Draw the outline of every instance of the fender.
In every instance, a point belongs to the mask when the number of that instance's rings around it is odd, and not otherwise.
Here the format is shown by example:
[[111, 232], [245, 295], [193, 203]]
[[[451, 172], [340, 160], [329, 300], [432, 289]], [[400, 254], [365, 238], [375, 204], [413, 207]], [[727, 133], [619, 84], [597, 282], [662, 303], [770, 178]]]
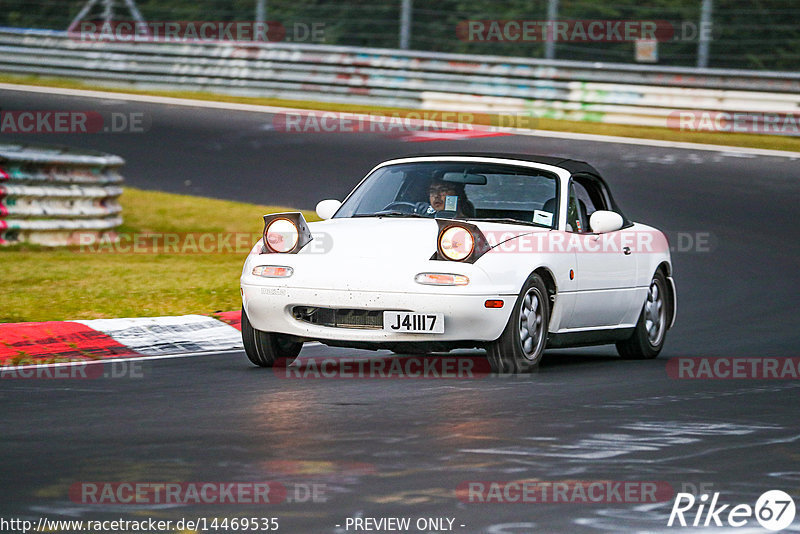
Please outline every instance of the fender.
[[677, 312], [677, 295], [676, 286], [674, 280], [672, 276], [666, 276], [669, 286], [670, 294], [670, 298], [672, 305], [671, 315], [669, 324], [667, 329], [671, 329], [675, 323]]

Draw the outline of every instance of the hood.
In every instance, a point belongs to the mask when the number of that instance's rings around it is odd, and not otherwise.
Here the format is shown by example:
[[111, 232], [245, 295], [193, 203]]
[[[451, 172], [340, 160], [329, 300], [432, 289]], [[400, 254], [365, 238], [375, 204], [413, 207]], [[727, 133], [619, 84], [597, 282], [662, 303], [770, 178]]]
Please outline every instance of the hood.
[[[437, 249], [438, 225], [435, 219], [389, 217], [387, 218], [365, 217], [367, 218], [346, 218], [310, 223], [309, 227], [316, 242], [312, 242], [298, 254], [317, 254], [323, 251], [332, 257], [363, 258], [385, 258], [397, 255], [417, 260], [428, 260]], [[472, 223], [480, 229], [492, 247], [519, 236], [539, 232], [547, 232], [549, 229], [504, 223], [480, 221]]]
[[329, 258], [348, 258], [352, 259], [389, 258], [397, 255], [418, 260], [428, 260], [436, 250], [436, 242], [438, 231], [437, 223], [432, 219], [398, 218], [346, 218], [310, 223], [309, 228], [315, 238], [297, 255], [316, 254], [324, 253]]
[[[437, 249], [438, 225], [435, 219], [389, 217], [385, 218], [368, 217], [335, 219], [309, 223], [309, 228], [314, 238], [296, 255], [278, 255], [269, 259], [269, 263], [293, 266], [295, 273], [286, 282], [288, 286], [311, 288], [376, 290], [385, 291], [419, 291], [421, 287], [412, 280], [417, 273], [427, 271], [466, 274], [472, 278], [485, 276], [480, 259], [474, 264], [451, 262], [429, 262]], [[477, 222], [477, 225], [493, 245], [513, 237], [548, 230], [512, 224]], [[267, 258], [257, 255], [251, 258], [252, 264], [264, 262]], [[467, 293], [473, 290], [472, 286], [459, 291]]]

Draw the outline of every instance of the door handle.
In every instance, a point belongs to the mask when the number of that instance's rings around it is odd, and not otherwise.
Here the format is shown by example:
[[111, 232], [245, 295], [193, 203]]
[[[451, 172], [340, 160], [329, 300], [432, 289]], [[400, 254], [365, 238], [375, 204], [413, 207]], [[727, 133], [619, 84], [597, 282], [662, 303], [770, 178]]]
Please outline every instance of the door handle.
[[631, 253], [631, 248], [626, 246], [622, 250], [625, 255], [630, 255]]

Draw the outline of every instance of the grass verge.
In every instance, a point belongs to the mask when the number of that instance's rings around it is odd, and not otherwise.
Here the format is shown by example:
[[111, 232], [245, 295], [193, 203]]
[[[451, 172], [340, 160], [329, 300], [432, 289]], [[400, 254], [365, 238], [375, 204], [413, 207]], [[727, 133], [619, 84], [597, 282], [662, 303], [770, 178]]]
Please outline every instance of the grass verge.
[[[260, 219], [265, 213], [296, 210], [274, 206], [266, 206], [126, 188], [121, 200], [125, 222], [118, 232], [125, 237], [139, 234], [178, 235], [181, 243], [167, 253], [134, 253], [107, 246], [81, 247], [77, 246], [55, 249], [23, 244], [0, 249], [0, 294], [4, 297], [0, 312], [0, 322], [14, 322], [175, 315], [235, 310], [241, 306], [238, 283], [244, 258], [264, 227]], [[216, 247], [212, 253], [202, 253], [231, 234], [240, 235], [241, 247]], [[183, 237], [190, 233], [198, 242], [203, 234], [211, 236], [204, 246], [195, 247]], [[319, 220], [313, 212], [303, 211], [307, 221]], [[127, 250], [133, 251], [133, 241], [127, 241]]]
[[[672, 141], [800, 152], [800, 138], [783, 136], [738, 133], [678, 131], [666, 128], [598, 123], [540, 118], [521, 117], [517, 124], [503, 124], [509, 126], [545, 130]], [[206, 92], [142, 90], [131, 87], [114, 87], [100, 86], [72, 79], [8, 74], [0, 73], [0, 83], [22, 84], [134, 94], [152, 95], [210, 101], [226, 102], [316, 110], [384, 114], [415, 112], [420, 110], [386, 107], [267, 98], [245, 97]], [[498, 124], [496, 116], [482, 114], [475, 119], [476, 124]]]

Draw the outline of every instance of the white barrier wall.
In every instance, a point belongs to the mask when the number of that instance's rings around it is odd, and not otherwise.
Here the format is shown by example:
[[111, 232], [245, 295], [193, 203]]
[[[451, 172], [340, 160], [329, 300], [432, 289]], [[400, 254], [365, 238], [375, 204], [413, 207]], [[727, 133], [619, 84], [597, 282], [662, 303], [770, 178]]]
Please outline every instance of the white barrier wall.
[[195, 90], [286, 99], [343, 102], [410, 108], [486, 112], [511, 112], [543, 117], [614, 123], [666, 126], [671, 115], [684, 110], [720, 113], [744, 113], [800, 115], [800, 73], [685, 68], [547, 60], [299, 44], [250, 42], [178, 43], [99, 41], [55, 31], [0, 29], [0, 72], [65, 76], [112, 85]]

